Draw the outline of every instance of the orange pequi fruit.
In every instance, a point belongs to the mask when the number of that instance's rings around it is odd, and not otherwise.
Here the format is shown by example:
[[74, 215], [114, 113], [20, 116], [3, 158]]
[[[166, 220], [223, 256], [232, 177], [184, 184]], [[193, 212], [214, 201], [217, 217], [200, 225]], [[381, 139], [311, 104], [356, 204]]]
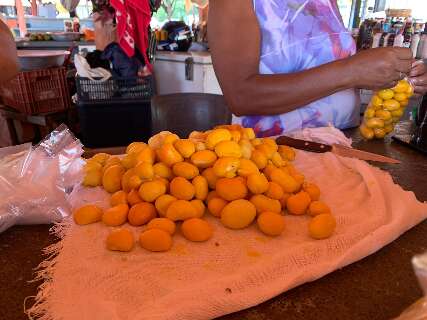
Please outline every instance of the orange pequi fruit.
[[312, 201], [314, 201], [319, 200], [320, 196], [320, 191], [319, 187], [315, 184], [313, 183], [305, 182], [302, 187], [304, 191], [308, 193]]
[[195, 194], [195, 188], [191, 182], [182, 177], [176, 177], [171, 181], [170, 186], [170, 194], [178, 199], [185, 200], [192, 200]]
[[177, 151], [185, 158], [189, 158], [195, 153], [196, 149], [195, 143], [188, 139], [179, 139], [174, 142], [174, 146]]
[[113, 193], [120, 190], [121, 188], [121, 181], [122, 177], [125, 172], [125, 169], [120, 165], [112, 165], [112, 166], [105, 170], [104, 175], [103, 173], [102, 183], [105, 190], [110, 193]]
[[290, 214], [298, 215], [302, 215], [306, 213], [311, 201], [310, 195], [306, 192], [305, 191], [301, 191], [298, 193], [290, 196], [287, 200], [287, 209]]
[[169, 206], [171, 203], [177, 200], [178, 199], [168, 194], [164, 194], [157, 198], [155, 202], [155, 206], [158, 212], [161, 217], [165, 217]]
[[216, 197], [211, 199], [208, 202], [208, 210], [212, 215], [216, 217], [220, 217], [221, 215], [221, 213], [224, 208], [228, 203], [227, 201], [221, 198]]
[[140, 226], [146, 224], [157, 216], [157, 212], [155, 207], [153, 204], [146, 202], [141, 202], [131, 207], [128, 214], [128, 220], [131, 225], [136, 226]]
[[275, 182], [269, 182], [268, 190], [265, 193], [266, 196], [272, 199], [280, 200], [284, 197], [284, 193], [283, 190], [280, 185]]
[[250, 190], [252, 194], [261, 194], [266, 192], [269, 188], [269, 183], [267, 179], [264, 174], [257, 173], [253, 174], [252, 174], [247, 177], [247, 186], [249, 190]]
[[311, 202], [307, 212], [309, 215], [314, 216], [321, 214], [327, 213], [331, 214], [331, 210], [327, 204], [322, 201], [314, 201], [312, 202]]
[[157, 198], [166, 193], [167, 188], [165, 184], [161, 181], [159, 180], [156, 180], [152, 181], [144, 182], [139, 189], [139, 195], [141, 199], [147, 202], [154, 202]]
[[131, 206], [132, 206], [143, 201], [140, 197], [139, 194], [139, 192], [137, 190], [133, 189], [127, 195], [127, 203]]
[[215, 189], [216, 187], [216, 183], [218, 179], [212, 167], [208, 168], [207, 168], [202, 172], [202, 176], [207, 180], [209, 188], [211, 189]]
[[286, 174], [283, 170], [279, 169], [276, 169], [271, 171], [270, 175], [271, 181], [275, 182], [281, 186], [284, 192], [288, 193], [292, 193], [297, 191], [300, 187], [301, 185], [290, 175]]
[[238, 171], [237, 170], [238, 175], [243, 177], [247, 177], [252, 174], [258, 174], [260, 173], [258, 168], [256, 164], [252, 161], [247, 159], [240, 159], [240, 165]]
[[142, 232], [140, 236], [139, 240], [141, 247], [149, 251], [154, 252], [163, 252], [167, 251], [171, 249], [173, 243], [172, 238], [170, 233], [161, 229], [152, 228]]
[[152, 219], [147, 225], [147, 229], [158, 229], [163, 230], [167, 232], [171, 235], [173, 235], [174, 234], [176, 229], [176, 225], [172, 220], [165, 218], [154, 218], [156, 219]]
[[234, 178], [221, 178], [217, 180], [216, 187], [216, 191], [219, 197], [225, 200], [230, 201], [241, 199], [243, 199], [247, 196], [248, 190], [246, 185], [243, 179], [239, 177]]
[[181, 162], [184, 160], [183, 156], [179, 153], [171, 143], [165, 143], [167, 144], [163, 144], [160, 148], [156, 150], [157, 156], [160, 161], [168, 166], [172, 166], [176, 163]]
[[73, 216], [75, 223], [79, 225], [86, 225], [100, 221], [101, 221], [103, 214], [103, 213], [102, 209], [94, 205], [84, 205], [74, 211]]
[[182, 177], [188, 180], [190, 180], [199, 175], [199, 170], [197, 167], [190, 163], [186, 162], [178, 162], [173, 165], [172, 169], [175, 176]]
[[225, 129], [214, 129], [207, 135], [205, 143], [206, 143], [206, 147], [210, 150], [214, 150], [217, 144], [218, 144], [223, 141], [228, 141], [232, 140], [232, 136], [229, 130]]
[[182, 233], [187, 240], [195, 242], [204, 242], [208, 240], [212, 237], [213, 233], [213, 229], [212, 228], [207, 221], [197, 218], [192, 218], [183, 222], [181, 229]]
[[223, 141], [218, 143], [215, 147], [215, 153], [216, 153], [218, 157], [232, 157], [239, 158], [242, 156], [242, 152], [240, 146], [237, 142], [233, 141]]
[[206, 178], [202, 176], [198, 175], [200, 176], [196, 176], [192, 181], [192, 183], [195, 189], [195, 197], [196, 199], [204, 201], [206, 198], [208, 194], [209, 190], [208, 182]]
[[278, 236], [282, 234], [285, 229], [285, 221], [284, 217], [280, 214], [273, 212], [263, 212], [258, 216], [257, 220], [258, 228], [265, 234], [269, 236]]
[[190, 201], [191, 205], [196, 209], [196, 218], [201, 218], [204, 214], [206, 210], [206, 207], [203, 201], [201, 200], [195, 199]]
[[258, 194], [251, 197], [250, 201], [256, 208], [257, 213], [260, 214], [263, 212], [271, 212], [280, 213], [282, 209], [282, 208], [281, 204], [279, 200], [271, 199], [262, 194]]
[[190, 201], [182, 200], [177, 200], [169, 204], [166, 213], [166, 217], [171, 220], [174, 221], [183, 221], [188, 219], [197, 217], [198, 216], [198, 212], [196, 208], [192, 205]]
[[247, 200], [241, 199], [230, 202], [224, 208], [221, 213], [221, 223], [228, 228], [233, 229], [242, 229], [248, 227], [254, 220], [256, 216], [256, 208], [252, 203]]
[[222, 157], [224, 158], [219, 158], [215, 163], [213, 167], [214, 172], [216, 176], [221, 177], [231, 178], [235, 177], [239, 168], [240, 164], [240, 160], [239, 158], [231, 157]]
[[336, 220], [331, 214], [325, 213], [322, 214], [317, 215], [310, 221], [309, 226], [309, 233], [312, 238], [320, 240], [320, 239], [324, 239], [328, 238], [332, 235], [335, 230], [336, 226]]
[[105, 211], [102, 217], [102, 222], [108, 226], [119, 226], [123, 224], [127, 221], [127, 219], [129, 208], [127, 204], [120, 204], [118, 205], [110, 208]]
[[201, 150], [203, 151], [198, 151], [194, 153], [191, 157], [191, 162], [200, 169], [204, 169], [210, 167], [214, 164], [217, 159], [217, 157], [216, 153], [210, 150]]
[[114, 251], [128, 252], [132, 250], [134, 246], [134, 238], [132, 233], [129, 229], [119, 228], [121, 229], [116, 229], [111, 231], [106, 240], [106, 245], [109, 250]]

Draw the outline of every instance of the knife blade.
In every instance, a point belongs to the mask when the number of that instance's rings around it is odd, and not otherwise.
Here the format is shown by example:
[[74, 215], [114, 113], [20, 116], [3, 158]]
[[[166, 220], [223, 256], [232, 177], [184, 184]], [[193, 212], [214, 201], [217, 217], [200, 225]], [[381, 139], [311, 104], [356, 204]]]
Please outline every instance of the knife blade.
[[363, 160], [367, 160], [386, 163], [397, 164], [401, 163], [400, 161], [392, 158], [376, 154], [335, 144], [331, 145], [297, 139], [286, 136], [281, 136], [276, 139], [276, 143], [279, 145], [287, 145], [294, 148], [307, 151], [312, 152], [320, 153], [331, 152], [340, 156], [356, 158]]

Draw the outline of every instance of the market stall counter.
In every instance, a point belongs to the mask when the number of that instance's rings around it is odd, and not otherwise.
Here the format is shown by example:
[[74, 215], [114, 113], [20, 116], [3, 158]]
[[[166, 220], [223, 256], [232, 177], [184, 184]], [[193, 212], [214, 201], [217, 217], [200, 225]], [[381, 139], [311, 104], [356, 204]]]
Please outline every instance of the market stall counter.
[[[412, 270], [410, 261], [414, 255], [424, 252], [427, 248], [427, 222], [423, 222], [406, 233], [399, 238], [376, 253], [316, 281], [299, 286], [255, 307], [222, 317], [223, 320], [244, 319], [262, 320], [267, 319], [314, 319], [318, 320], [329, 319], [381, 319], [387, 320], [397, 316], [412, 303], [423, 295]], [[25, 298], [36, 294], [37, 287], [40, 283], [28, 282], [34, 278], [34, 268], [43, 260], [42, 249], [56, 241], [55, 237], [49, 234], [49, 225], [37, 226], [14, 226], [0, 235], [0, 260], [3, 266], [0, 270], [0, 284], [3, 293], [0, 297], [0, 307], [3, 311], [3, 319], [28, 319], [23, 311]], [[378, 165], [384, 170], [389, 171], [394, 180], [406, 190], [412, 190], [420, 201], [427, 201], [427, 162], [424, 155], [391, 141], [391, 139], [371, 141], [367, 142], [362, 140], [357, 130], [350, 130], [345, 133], [352, 138], [355, 148], [393, 157], [401, 161], [401, 165]], [[27, 308], [31, 305], [33, 299], [27, 299]]]

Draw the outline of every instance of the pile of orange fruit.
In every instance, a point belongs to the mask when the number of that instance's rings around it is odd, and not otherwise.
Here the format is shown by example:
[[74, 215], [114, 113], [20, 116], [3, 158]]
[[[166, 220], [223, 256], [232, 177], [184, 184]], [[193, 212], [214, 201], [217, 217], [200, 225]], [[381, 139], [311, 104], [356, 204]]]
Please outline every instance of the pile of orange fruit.
[[140, 245], [151, 252], [169, 251], [173, 244], [173, 236], [178, 226], [183, 236], [190, 241], [201, 242], [209, 240], [213, 235], [213, 229], [204, 216], [211, 215], [219, 219], [224, 227], [231, 229], [242, 229], [248, 227], [255, 221], [260, 231], [269, 236], [280, 236], [285, 229], [284, 214], [312, 216], [308, 226], [308, 234], [315, 239], [325, 239], [333, 234], [336, 223], [329, 207], [320, 200], [320, 189], [314, 183], [305, 182], [305, 177], [291, 163], [295, 157], [295, 151], [287, 146], [277, 145], [273, 138], [256, 138], [253, 130], [236, 125], [224, 125], [205, 132], [194, 132], [186, 139], [180, 139], [175, 133], [163, 132], [153, 136], [147, 143], [135, 142], [129, 145], [123, 158], [102, 153], [97, 154], [86, 161], [83, 185], [89, 187], [101, 186], [111, 194], [110, 208], [104, 211], [95, 205], [86, 205], [74, 211], [74, 221], [81, 226], [102, 221], [106, 226], [113, 227], [106, 241], [108, 250], [131, 251], [134, 245], [133, 233], [122, 226], [128, 223], [133, 226], [142, 227], [139, 239]]
[[361, 134], [365, 139], [370, 140], [374, 138], [381, 139], [393, 131], [396, 123], [400, 120], [404, 113], [405, 109], [409, 102], [409, 100], [413, 94], [413, 88], [407, 80], [400, 80], [394, 88], [381, 90], [374, 94], [366, 110], [365, 110], [363, 122], [359, 129]]

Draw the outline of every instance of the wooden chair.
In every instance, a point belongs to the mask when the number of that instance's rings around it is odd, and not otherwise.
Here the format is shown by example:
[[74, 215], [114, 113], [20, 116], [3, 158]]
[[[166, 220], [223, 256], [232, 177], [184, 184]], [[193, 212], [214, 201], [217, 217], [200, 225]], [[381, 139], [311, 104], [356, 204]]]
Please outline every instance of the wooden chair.
[[162, 131], [170, 131], [175, 133], [182, 138], [187, 137], [193, 130], [202, 131], [208, 130], [217, 125], [231, 123], [231, 113], [227, 107], [224, 99], [222, 95], [207, 94], [201, 93], [181, 93], [153, 97], [151, 104], [152, 130], [152, 135]]

